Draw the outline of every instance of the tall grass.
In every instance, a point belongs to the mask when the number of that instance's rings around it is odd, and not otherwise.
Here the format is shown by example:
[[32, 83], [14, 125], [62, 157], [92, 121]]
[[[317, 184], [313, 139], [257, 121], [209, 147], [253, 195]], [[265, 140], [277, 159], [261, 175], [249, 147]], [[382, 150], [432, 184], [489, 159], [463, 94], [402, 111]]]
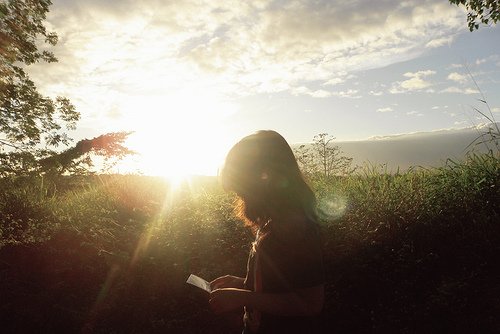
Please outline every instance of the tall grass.
[[[24, 329], [68, 330], [98, 332], [231, 332], [240, 315], [216, 317], [209, 311], [205, 296], [186, 286], [185, 279], [192, 272], [211, 279], [223, 274], [244, 275], [246, 258], [252, 237], [232, 213], [233, 196], [223, 192], [215, 180], [192, 181], [175, 190], [160, 179], [137, 176], [103, 176], [93, 178], [48, 180], [2, 179], [0, 199], [0, 268], [4, 278], [0, 281], [1, 307], [4, 312], [0, 318], [5, 330]], [[500, 304], [500, 293], [498, 289], [500, 242], [500, 158], [492, 153], [487, 155], [471, 155], [463, 162], [449, 161], [441, 168], [419, 169], [393, 175], [378, 167], [368, 167], [356, 175], [314, 180], [312, 184], [318, 196], [322, 217], [327, 299], [323, 319], [326, 332], [433, 332], [440, 331], [468, 332], [473, 325], [485, 332], [500, 329], [500, 324], [494, 316]]]
[[[320, 203], [336, 200], [344, 203], [342, 213], [326, 211], [324, 217], [325, 259], [329, 269], [327, 309], [329, 329], [344, 332], [437, 332], [441, 331], [468, 332], [475, 330], [490, 332], [500, 329], [500, 322], [493, 319], [493, 311], [500, 300], [497, 282], [500, 248], [500, 158], [492, 153], [485, 155], [471, 155], [463, 162], [448, 161], [444, 167], [429, 169], [415, 169], [406, 173], [390, 174], [382, 169], [374, 167], [365, 168], [365, 174], [319, 182], [315, 185], [320, 195]], [[356, 321], [352, 314], [358, 315]]]

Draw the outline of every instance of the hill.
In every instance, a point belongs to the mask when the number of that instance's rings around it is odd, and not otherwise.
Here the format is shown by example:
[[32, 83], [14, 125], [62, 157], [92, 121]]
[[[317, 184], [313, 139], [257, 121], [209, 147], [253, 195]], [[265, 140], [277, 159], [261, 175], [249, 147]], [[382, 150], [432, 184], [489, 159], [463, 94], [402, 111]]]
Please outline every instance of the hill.
[[[474, 150], [474, 152], [486, 152], [489, 148], [484, 144], [471, 145], [481, 134], [485, 134], [493, 125], [487, 124], [459, 129], [451, 129], [386, 136], [380, 136], [372, 137], [367, 140], [335, 142], [347, 156], [352, 157], [354, 164], [363, 165], [367, 163], [375, 165], [387, 164], [388, 170], [396, 170], [399, 166], [400, 170], [405, 170], [412, 166], [433, 167], [443, 166], [447, 159], [458, 160], [462, 160], [468, 151]], [[492, 148], [491, 142], [488, 146]]]

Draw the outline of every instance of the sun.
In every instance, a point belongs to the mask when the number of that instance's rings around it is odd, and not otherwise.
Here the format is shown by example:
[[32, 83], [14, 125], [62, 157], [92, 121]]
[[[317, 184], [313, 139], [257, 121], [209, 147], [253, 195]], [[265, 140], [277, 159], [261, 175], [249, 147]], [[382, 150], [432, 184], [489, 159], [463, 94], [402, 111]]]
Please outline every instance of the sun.
[[156, 176], [161, 176], [166, 178], [173, 183], [179, 183], [187, 177], [191, 175], [217, 175], [218, 170], [224, 159], [224, 156], [227, 150], [227, 144], [223, 137], [207, 137], [208, 134], [203, 134], [200, 129], [196, 129], [193, 125], [186, 125], [186, 127], [201, 136], [191, 136], [181, 131], [174, 133], [163, 134], [150, 128], [150, 132], [136, 132], [129, 137], [128, 147], [137, 152], [137, 154], [126, 161], [122, 164], [122, 168], [134, 169], [142, 174]]
[[149, 105], [141, 105], [142, 112], [130, 112], [130, 127], [134, 133], [129, 136], [126, 145], [138, 154], [123, 161], [119, 167], [121, 172], [127, 171], [136, 172], [147, 175], [162, 176], [174, 184], [180, 184], [190, 175], [216, 175], [230, 146], [234, 143], [234, 137], [224, 121], [225, 110], [228, 106], [212, 99], [206, 98], [189, 99], [177, 96], [176, 98], [149, 100]]

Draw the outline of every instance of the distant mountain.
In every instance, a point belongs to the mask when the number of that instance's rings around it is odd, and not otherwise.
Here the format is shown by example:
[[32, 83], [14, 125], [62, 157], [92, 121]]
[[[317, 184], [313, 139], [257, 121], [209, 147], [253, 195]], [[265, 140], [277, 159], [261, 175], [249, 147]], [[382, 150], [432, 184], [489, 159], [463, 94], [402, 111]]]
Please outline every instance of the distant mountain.
[[[387, 164], [388, 170], [395, 171], [399, 166], [400, 170], [405, 170], [412, 166], [435, 167], [444, 165], [447, 159], [462, 160], [468, 151], [474, 149], [475, 152], [487, 152], [487, 146], [482, 144], [468, 146], [479, 136], [488, 132], [488, 130], [493, 124], [478, 125], [480, 126], [458, 129], [440, 130], [429, 132], [421, 132], [397, 135], [372, 137], [366, 140], [354, 141], [334, 142], [339, 146], [346, 156], [352, 157], [355, 164], [360, 165], [368, 163], [374, 165]], [[490, 143], [489, 147], [495, 146]], [[483, 138], [487, 139], [488, 135]], [[500, 127], [500, 123], [496, 124]]]

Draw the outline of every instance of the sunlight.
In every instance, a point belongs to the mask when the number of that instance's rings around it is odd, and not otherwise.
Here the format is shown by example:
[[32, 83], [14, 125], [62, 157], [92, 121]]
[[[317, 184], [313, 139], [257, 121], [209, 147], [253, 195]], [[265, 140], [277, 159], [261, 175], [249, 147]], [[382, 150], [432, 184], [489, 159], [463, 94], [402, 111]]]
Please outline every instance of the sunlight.
[[[221, 102], [207, 95], [188, 96], [183, 93], [175, 96], [161, 97], [150, 97], [143, 99], [132, 98], [128, 101], [125, 112], [129, 127], [135, 131], [130, 137], [126, 144], [131, 149], [137, 151], [138, 155], [125, 159], [119, 166], [121, 172], [137, 172], [148, 175], [163, 176], [174, 185], [180, 185], [188, 175], [216, 175], [227, 151], [234, 142], [234, 137], [224, 128], [224, 120], [233, 107], [229, 104]], [[133, 114], [132, 110], [141, 110]]]
[[347, 208], [348, 203], [346, 197], [342, 195], [333, 193], [325, 198], [321, 198], [318, 203], [318, 206], [321, 213], [330, 219], [335, 219], [343, 216]]

